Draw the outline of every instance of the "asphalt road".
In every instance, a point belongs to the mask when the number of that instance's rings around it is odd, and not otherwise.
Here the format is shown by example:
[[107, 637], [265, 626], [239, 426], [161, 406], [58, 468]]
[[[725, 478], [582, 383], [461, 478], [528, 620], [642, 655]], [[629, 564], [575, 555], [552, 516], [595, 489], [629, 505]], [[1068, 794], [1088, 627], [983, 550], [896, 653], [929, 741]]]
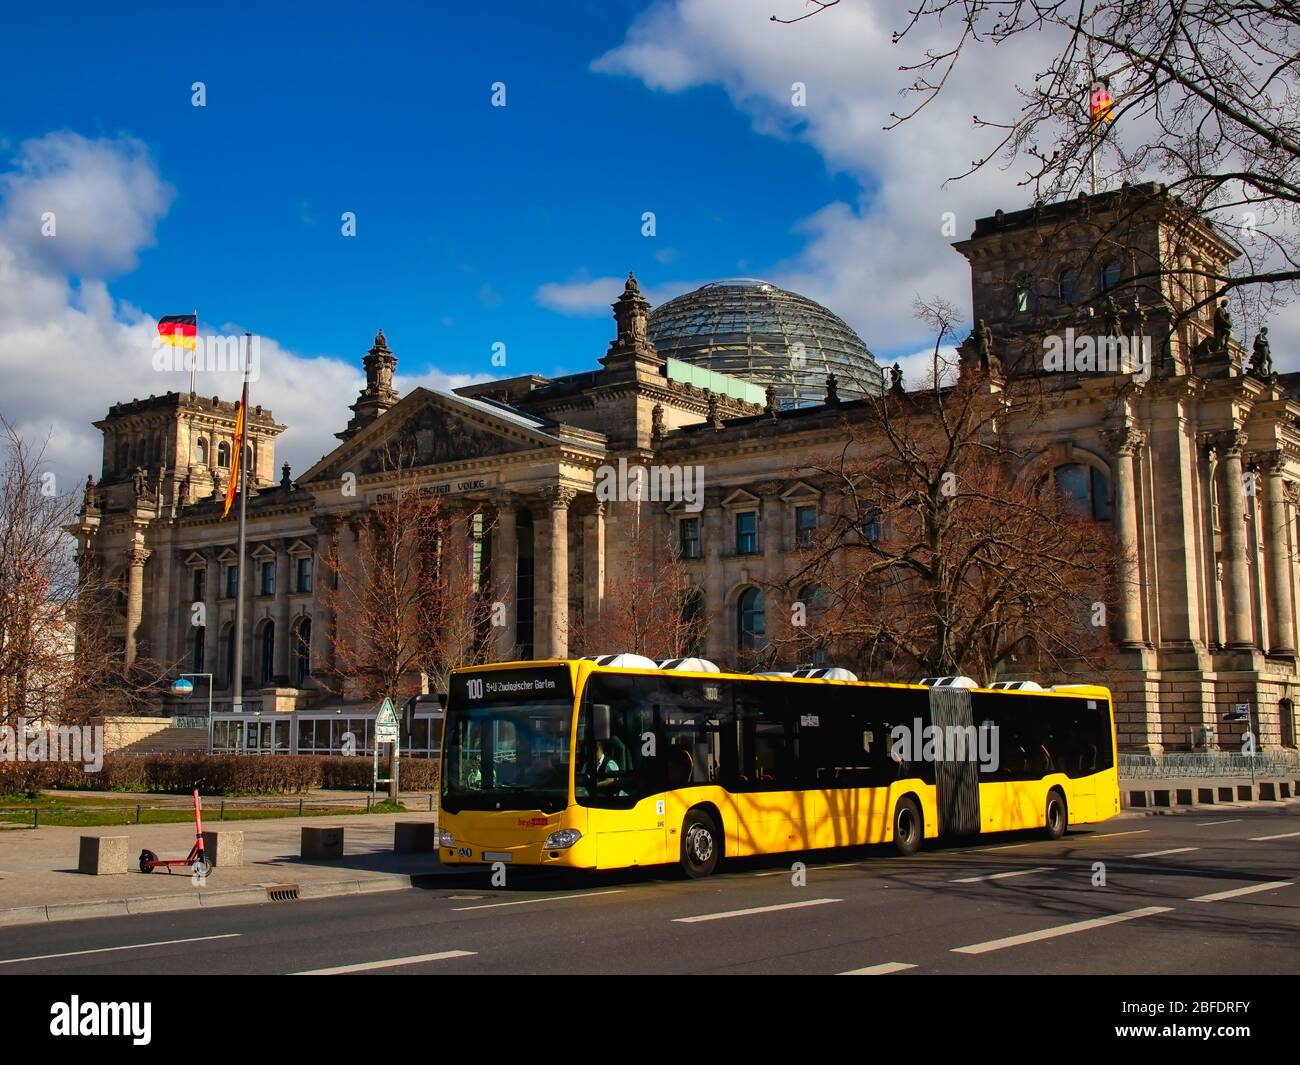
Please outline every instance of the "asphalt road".
[[[0, 974], [286, 974], [342, 971], [364, 973], [739, 973], [1190, 974], [1297, 973], [1300, 969], [1300, 804], [1115, 820], [1078, 830], [1053, 843], [1028, 834], [996, 837], [966, 846], [930, 846], [909, 859], [878, 848], [733, 863], [707, 881], [681, 881], [664, 872], [568, 875], [509, 869], [506, 887], [491, 888], [488, 873], [448, 876], [425, 888], [373, 895], [112, 918], [0, 929]], [[806, 862], [806, 886], [792, 884], [794, 861]], [[1105, 886], [1094, 886], [1099, 862], [1104, 868]]]

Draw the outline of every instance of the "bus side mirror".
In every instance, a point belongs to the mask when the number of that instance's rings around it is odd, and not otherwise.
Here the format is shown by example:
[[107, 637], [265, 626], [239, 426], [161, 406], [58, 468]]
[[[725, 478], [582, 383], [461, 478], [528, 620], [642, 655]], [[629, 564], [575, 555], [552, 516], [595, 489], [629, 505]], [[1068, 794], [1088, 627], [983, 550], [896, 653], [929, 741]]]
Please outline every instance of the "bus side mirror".
[[608, 741], [611, 736], [611, 707], [607, 704], [592, 704], [593, 740], [603, 742]]

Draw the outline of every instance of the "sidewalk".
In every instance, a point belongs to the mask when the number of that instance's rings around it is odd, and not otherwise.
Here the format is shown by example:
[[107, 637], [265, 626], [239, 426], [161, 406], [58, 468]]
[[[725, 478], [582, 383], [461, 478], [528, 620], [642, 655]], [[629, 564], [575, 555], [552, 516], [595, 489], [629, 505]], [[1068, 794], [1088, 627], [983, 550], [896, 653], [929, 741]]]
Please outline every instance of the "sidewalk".
[[[188, 871], [140, 873], [134, 861], [146, 847], [164, 858], [184, 858], [195, 840], [192, 823], [85, 828], [75, 827], [0, 828], [0, 926], [222, 905], [237, 905], [269, 901], [268, 886], [296, 884], [300, 898], [403, 889], [429, 876], [456, 877], [476, 867], [441, 868], [436, 852], [398, 854], [393, 851], [393, 824], [398, 821], [428, 821], [429, 815], [409, 812], [384, 815], [297, 818], [205, 825], [206, 830], [235, 830], [244, 832], [244, 866], [213, 869], [203, 886], [195, 886]], [[130, 871], [124, 875], [91, 876], [77, 872], [79, 838], [84, 835], [129, 837]], [[336, 824], [345, 827], [345, 858], [335, 861], [305, 861], [299, 858], [301, 826], [321, 827]]]

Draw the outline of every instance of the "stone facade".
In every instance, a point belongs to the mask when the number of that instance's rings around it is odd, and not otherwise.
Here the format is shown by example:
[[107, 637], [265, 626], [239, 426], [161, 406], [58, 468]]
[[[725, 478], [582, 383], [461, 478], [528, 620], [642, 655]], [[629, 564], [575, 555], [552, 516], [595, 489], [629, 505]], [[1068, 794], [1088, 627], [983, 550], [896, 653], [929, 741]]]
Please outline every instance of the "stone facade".
[[[1061, 371], [1045, 417], [1010, 429], [1044, 464], [1079, 467], [1097, 495], [1098, 518], [1112, 522], [1122, 561], [1113, 672], [1122, 747], [1155, 751], [1202, 745], [1236, 750], [1244, 724], [1223, 720], [1237, 704], [1247, 703], [1264, 747], [1295, 745], [1297, 504], [1300, 500], [1300, 408], [1281, 379], [1235, 340], [1208, 284], [1162, 274], [1161, 263], [1212, 273], [1225, 270], [1238, 251], [1158, 188], [1149, 186], [983, 219], [957, 250], [971, 262], [975, 332], [960, 348], [965, 366], [980, 365], [991, 382], [1043, 372], [1045, 343], [1065, 331], [1150, 338], [1149, 365]], [[378, 456], [394, 439], [410, 444], [426, 482], [456, 507], [494, 519], [484, 578], [504, 594], [508, 622], [493, 635], [496, 658], [565, 656], [576, 624], [600, 616], [613, 552], [643, 521], [666, 533], [697, 516], [699, 555], [682, 563], [710, 618], [704, 655], [731, 664], [754, 621], [752, 588], [772, 587], [789, 575], [801, 510], [830, 506], [826, 487], [799, 472], [809, 452], [836, 443], [859, 401], [839, 402], [832, 380], [825, 405], [778, 411], [672, 379], [646, 333], [649, 306], [631, 278], [614, 308], [617, 334], [596, 370], [554, 380], [528, 375], [440, 393], [421, 388], [399, 397], [391, 385], [396, 359], [381, 331], [364, 360], [368, 380], [336, 448], [300, 477], [274, 479], [274, 440], [282, 428], [260, 407], [250, 419], [256, 487], [248, 502], [246, 689], [269, 713], [315, 710], [338, 699], [314, 680], [311, 669], [328, 650], [314, 562], [322, 552], [355, 544], [352, 519], [391, 486]], [[227, 593], [236, 523], [220, 520], [221, 464], [216, 451], [233, 429], [233, 405], [171, 393], [113, 407], [102, 422], [105, 462], [77, 527], [81, 550], [124, 578], [126, 594], [119, 626], [128, 655], [141, 653], [215, 676], [217, 696], [229, 689], [234, 600]], [[603, 502], [594, 491], [602, 469], [620, 462], [645, 466], [708, 466], [702, 511], [684, 511], [681, 502]], [[773, 621], [785, 606], [773, 596], [758, 606]], [[205, 628], [192, 625], [196, 598], [204, 603]], [[293, 647], [295, 632], [307, 635], [310, 657]]]

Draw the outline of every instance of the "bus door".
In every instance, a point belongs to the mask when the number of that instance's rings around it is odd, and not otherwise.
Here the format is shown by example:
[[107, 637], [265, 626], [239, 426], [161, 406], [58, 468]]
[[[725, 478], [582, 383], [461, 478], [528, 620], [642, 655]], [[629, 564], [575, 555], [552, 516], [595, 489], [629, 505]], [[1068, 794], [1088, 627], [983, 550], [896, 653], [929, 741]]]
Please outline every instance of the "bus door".
[[935, 778], [940, 834], [950, 836], [977, 835], [980, 831], [979, 766], [970, 694], [968, 690], [933, 686], [929, 691], [930, 718], [943, 744], [940, 758], [935, 765]]

